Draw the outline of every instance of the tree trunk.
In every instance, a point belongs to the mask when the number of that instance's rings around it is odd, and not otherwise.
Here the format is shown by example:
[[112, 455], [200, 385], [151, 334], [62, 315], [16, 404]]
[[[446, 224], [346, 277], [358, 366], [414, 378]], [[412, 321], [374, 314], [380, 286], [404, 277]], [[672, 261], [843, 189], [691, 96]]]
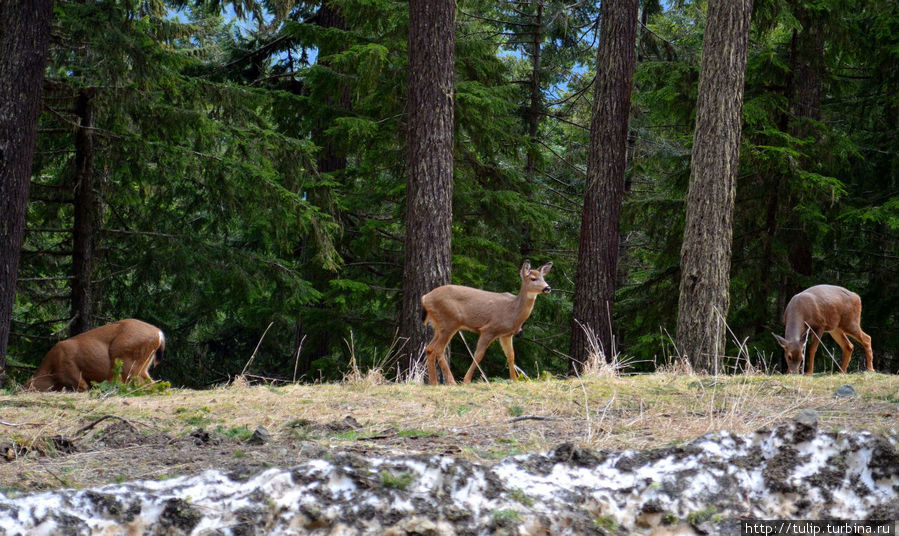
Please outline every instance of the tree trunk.
[[677, 348], [681, 356], [688, 356], [695, 370], [713, 373], [720, 372], [725, 340], [726, 316], [728, 311], [733, 218], [740, 141], [742, 104], [751, 10], [751, 0], [710, 0], [704, 39], [690, 180], [686, 200], [686, 215], [681, 257], [681, 269], [677, 329]]
[[[813, 132], [808, 120], [817, 121], [820, 117], [822, 92], [824, 37], [820, 21], [806, 8], [799, 4], [796, 9], [795, 15], [801, 26], [801, 30], [794, 30], [791, 49], [791, 92], [788, 96], [791, 100], [791, 119], [788, 130], [791, 136], [798, 138], [806, 138]], [[794, 208], [800, 201], [797, 188], [792, 188], [788, 200], [788, 231], [784, 237], [787, 247], [789, 265], [792, 271], [786, 282], [784, 292], [786, 300], [804, 289], [813, 269], [812, 240]], [[805, 168], [814, 167], [814, 163], [805, 158], [801, 165]]]
[[[321, 97], [328, 112], [322, 114], [311, 131], [312, 140], [320, 149], [316, 157], [316, 168], [320, 175], [340, 176], [347, 166], [346, 156], [338, 148], [333, 136], [326, 134], [327, 129], [331, 127], [336, 117], [348, 114], [351, 108], [351, 89], [348, 77], [344, 77], [339, 85], [339, 91]], [[332, 342], [332, 333], [326, 329], [314, 329], [308, 332], [308, 338], [305, 342], [305, 349], [299, 363], [297, 374], [308, 378], [313, 360], [327, 354]], [[310, 22], [324, 28], [346, 29], [346, 22], [336, 2], [331, 0], [322, 3], [317, 12]], [[340, 214], [333, 197], [332, 186], [310, 188], [307, 193], [309, 201], [327, 211], [336, 221], [340, 221]], [[345, 50], [348, 46], [343, 43], [337, 45], [327, 42], [319, 44], [317, 63], [333, 69], [331, 56]], [[326, 281], [334, 275], [329, 271], [316, 268], [309, 273], [310, 281]], [[302, 320], [299, 316], [296, 320], [297, 328], [297, 346], [301, 337], [306, 335]], [[310, 307], [323, 310], [327, 307], [321, 302]], [[313, 93], [319, 93], [323, 90], [317, 89]]]
[[527, 120], [529, 143], [526, 160], [526, 178], [530, 181], [535, 176], [537, 155], [536, 144], [539, 126], [542, 98], [541, 73], [542, 65], [541, 49], [543, 38], [543, 0], [536, 0], [536, 12], [533, 25], [532, 58], [532, 74], [530, 84], [530, 105], [526, 114]]
[[612, 318], [619, 248], [619, 225], [627, 159], [627, 134], [631, 92], [636, 50], [637, 0], [622, 0], [615, 2], [602, 2], [600, 40], [598, 50], [587, 176], [579, 243], [577, 277], [575, 285], [570, 366], [571, 372], [579, 371], [587, 360], [591, 351], [585, 329], [590, 330], [597, 336], [604, 356], [610, 358], [614, 349]]
[[10, 0], [0, 2], [0, 384], [5, 383], [6, 359], [20, 252], [23, 239], [33, 154], [41, 101], [43, 75], [46, 62], [52, 11], [52, 0]]
[[454, 35], [455, 3], [450, 0], [410, 0], [410, 11], [407, 150], [406, 213], [401, 313], [399, 335], [405, 341], [404, 352], [405, 358], [400, 360], [401, 373], [409, 372], [420, 358], [430, 337], [422, 319], [421, 296], [436, 287], [450, 282], [453, 167]]
[[[313, 128], [312, 135], [314, 141], [321, 149], [317, 156], [317, 168], [320, 173], [330, 173], [346, 169], [346, 157], [337, 151], [332, 137], [324, 134], [331, 124], [320, 124]], [[332, 0], [322, 3], [314, 19], [314, 23], [324, 28], [346, 29], [346, 21]], [[348, 113], [351, 106], [351, 96], [348, 84], [341, 84], [339, 94], [327, 96], [325, 104], [330, 108], [335, 108], [342, 113]], [[329, 46], [321, 45], [319, 49], [319, 65], [330, 66], [331, 62], [327, 57], [347, 49], [345, 45], [335, 46]], [[333, 121], [334, 117], [328, 117], [327, 122]]]
[[80, 124], [75, 133], [75, 147], [73, 253], [72, 257], [73, 269], [71, 304], [71, 313], [73, 320], [70, 329], [70, 336], [75, 336], [92, 328], [91, 310], [92, 304], [92, 284], [93, 243], [95, 227], [98, 217], [98, 205], [95, 191], [93, 157], [93, 109], [92, 96], [83, 89], [77, 98], [76, 113], [80, 120]]

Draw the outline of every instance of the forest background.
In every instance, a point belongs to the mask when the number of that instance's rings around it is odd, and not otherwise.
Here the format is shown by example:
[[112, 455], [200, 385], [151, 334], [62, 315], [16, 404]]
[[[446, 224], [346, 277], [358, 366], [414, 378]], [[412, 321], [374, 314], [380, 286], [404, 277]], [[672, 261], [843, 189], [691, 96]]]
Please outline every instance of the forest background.
[[[271, 379], [316, 381], [340, 378], [353, 357], [357, 366], [395, 370], [404, 346], [397, 336], [402, 288], [409, 4], [402, 1], [258, 2], [54, 1], [49, 54], [7, 362], [10, 375], [22, 382], [56, 340], [110, 321], [136, 316], [165, 330], [168, 357], [152, 374], [180, 386], [204, 387], [240, 374], [253, 354], [250, 373]], [[877, 371], [899, 371], [899, 277], [899, 4], [872, 0], [756, 0], [747, 63], [732, 250], [727, 369], [780, 370], [782, 352], [769, 332], [782, 333], [784, 304], [799, 290], [817, 283], [841, 284], [862, 295], [862, 327], [872, 336]], [[455, 27], [455, 133], [452, 217], [452, 282], [491, 290], [517, 292], [522, 261], [555, 263], [547, 279], [555, 291], [539, 298], [522, 336], [516, 339], [517, 364], [531, 377], [569, 372], [572, 301], [592, 108], [599, 8], [596, 2], [458, 0]], [[613, 323], [615, 351], [636, 372], [653, 370], [678, 356], [673, 338], [678, 306], [679, 262], [705, 18], [705, 1], [646, 2], [640, 5]], [[507, 375], [496, 346], [481, 365], [489, 376]], [[469, 354], [458, 337], [452, 347], [454, 371], [465, 371]], [[818, 370], [833, 370], [833, 361], [818, 357]], [[859, 369], [859, 349], [849, 369]]]

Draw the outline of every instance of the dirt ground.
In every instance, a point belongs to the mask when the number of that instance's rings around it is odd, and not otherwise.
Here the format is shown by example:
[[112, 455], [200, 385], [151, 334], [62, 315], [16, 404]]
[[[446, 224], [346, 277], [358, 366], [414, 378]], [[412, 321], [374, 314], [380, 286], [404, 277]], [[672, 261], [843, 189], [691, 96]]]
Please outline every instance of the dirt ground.
[[[513, 454], [548, 450], [564, 442], [593, 449], [642, 449], [669, 446], [721, 429], [747, 433], [791, 418], [803, 408], [815, 408], [822, 430], [863, 429], [895, 435], [899, 414], [899, 376], [864, 374], [819, 377], [739, 376], [714, 378], [664, 374], [643, 376], [523, 382], [493, 382], [454, 387], [359, 382], [318, 385], [249, 386], [241, 383], [206, 391], [171, 389], [166, 394], [134, 397], [92, 393], [17, 393], [0, 396], [0, 492], [12, 495], [59, 488], [82, 488], [141, 479], [165, 479], [214, 469], [245, 477], [270, 467], [290, 467], [311, 458], [329, 457], [338, 451], [387, 456], [405, 453], [444, 454], [490, 464]], [[856, 393], [845, 398], [834, 393], [842, 384], [852, 385]]]

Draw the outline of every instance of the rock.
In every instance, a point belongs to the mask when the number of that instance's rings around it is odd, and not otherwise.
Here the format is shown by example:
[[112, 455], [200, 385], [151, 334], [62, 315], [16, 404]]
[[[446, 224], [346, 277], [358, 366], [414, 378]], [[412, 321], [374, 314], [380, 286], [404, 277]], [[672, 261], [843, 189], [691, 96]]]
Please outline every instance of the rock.
[[807, 408], [802, 410], [794, 417], [794, 421], [799, 424], [805, 426], [809, 428], [817, 428], [818, 420], [818, 412], [811, 408]]
[[248, 443], [253, 444], [264, 444], [270, 441], [271, 435], [265, 427], [260, 425], [253, 433], [251, 437], [249, 438]]
[[839, 387], [834, 396], [836, 398], [847, 398], [856, 396], [856, 391], [850, 384], [846, 384]]

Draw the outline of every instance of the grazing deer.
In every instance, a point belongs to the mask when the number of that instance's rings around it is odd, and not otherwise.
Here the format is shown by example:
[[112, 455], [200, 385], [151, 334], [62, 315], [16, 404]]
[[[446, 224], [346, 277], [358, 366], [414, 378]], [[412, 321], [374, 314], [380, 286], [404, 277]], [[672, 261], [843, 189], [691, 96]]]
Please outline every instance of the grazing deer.
[[846, 372], [853, 348], [847, 334], [863, 344], [866, 358], [866, 370], [873, 371], [873, 357], [870, 337], [860, 328], [861, 302], [859, 295], [842, 287], [830, 285], [817, 285], [795, 295], [788, 304], [784, 313], [785, 337], [772, 334], [784, 349], [789, 373], [799, 373], [804, 355], [804, 348], [812, 333], [809, 345], [806, 374], [811, 375], [813, 371], [815, 354], [823, 333], [828, 332], [839, 345], [844, 353], [840, 367], [841, 372]]
[[506, 356], [512, 381], [518, 380], [515, 368], [512, 337], [520, 332], [521, 328], [533, 309], [537, 295], [550, 292], [551, 288], [543, 279], [553, 266], [550, 262], [535, 270], [530, 269], [530, 263], [526, 261], [520, 269], [521, 284], [520, 293], [516, 296], [510, 293], [496, 293], [459, 285], [446, 285], [437, 288], [421, 297], [425, 315], [425, 323], [430, 323], [434, 330], [433, 338], [426, 348], [428, 375], [430, 384], [437, 385], [435, 361], [439, 361], [445, 380], [448, 384], [456, 384], [446, 359], [446, 346], [454, 335], [461, 329], [478, 333], [479, 337], [473, 361], [464, 378], [464, 383], [469, 383], [477, 367], [490, 344], [498, 338]]
[[35, 374], [25, 385], [28, 390], [46, 391], [57, 390], [87, 390], [91, 382], [111, 381], [115, 361], [119, 359], [122, 363], [121, 380], [126, 381], [132, 378], [140, 378], [152, 383], [148, 368], [163, 358], [165, 343], [163, 332], [150, 324], [134, 319], [126, 319], [96, 328], [59, 342], [48, 352]]

